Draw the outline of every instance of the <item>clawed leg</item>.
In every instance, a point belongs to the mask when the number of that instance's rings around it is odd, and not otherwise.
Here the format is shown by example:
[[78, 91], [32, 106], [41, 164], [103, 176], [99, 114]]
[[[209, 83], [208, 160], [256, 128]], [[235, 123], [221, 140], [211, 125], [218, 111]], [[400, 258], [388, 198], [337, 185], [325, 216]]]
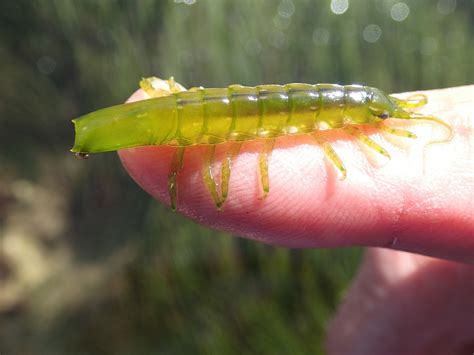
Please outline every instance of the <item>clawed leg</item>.
[[162, 86], [162, 80], [156, 77], [148, 77], [141, 80], [139, 84], [141, 89], [143, 90], [152, 98], [167, 96], [174, 93], [180, 92], [186, 90], [176, 83], [173, 77], [171, 77], [167, 80], [168, 88]]
[[221, 204], [224, 203], [228, 195], [228, 190], [233, 160], [240, 150], [242, 143], [237, 141], [236, 143], [232, 143], [228, 150], [227, 155], [222, 164], [221, 179]]
[[183, 147], [178, 147], [175, 152], [171, 165], [170, 170], [168, 177], [168, 188], [170, 199], [171, 208], [176, 211], [177, 201], [177, 177], [180, 170], [182, 169], [183, 163], [184, 152], [185, 148]]
[[378, 125], [379, 129], [383, 131], [392, 135], [408, 138], [414, 139], [418, 137], [413, 133], [407, 130], [393, 128], [386, 125], [382, 122]]
[[167, 81], [168, 81], [169, 90], [171, 93], [175, 93], [179, 92], [184, 91], [176, 82], [174, 79], [175, 78], [171, 76]]
[[[155, 98], [165, 96], [185, 90], [175, 82], [172, 76], [168, 81], [168, 88], [162, 86], [162, 80], [156, 77], [151, 77], [147, 78], [143, 78], [139, 84], [141, 89], [145, 91], [150, 97]], [[184, 153], [184, 147], [177, 147], [172, 160], [168, 177], [168, 188], [170, 199], [171, 208], [176, 211], [177, 203], [177, 177], [180, 170], [182, 169]]]
[[268, 162], [274, 147], [275, 139], [271, 138], [265, 141], [263, 150], [259, 153], [259, 161], [260, 175], [263, 192], [263, 197], [265, 198], [269, 191], [269, 183], [268, 166]]
[[371, 139], [357, 128], [353, 126], [348, 126], [344, 128], [345, 131], [350, 134], [357, 138], [360, 142], [382, 155], [389, 159], [391, 158], [388, 152], [382, 147], [377, 143]]
[[320, 146], [322, 147], [323, 151], [328, 159], [333, 165], [340, 173], [341, 175], [341, 179], [343, 180], [345, 179], [347, 175], [347, 171], [342, 161], [332, 147], [327, 141], [326, 139], [320, 136], [314, 135], [313, 136], [313, 137]]
[[203, 167], [203, 178], [206, 185], [217, 208], [220, 209], [223, 203], [220, 198], [218, 194], [215, 179], [212, 172], [212, 167], [214, 163], [215, 157], [215, 145], [209, 145], [205, 161]]
[[390, 95], [390, 97], [398, 106], [402, 108], [409, 109], [421, 107], [427, 104], [428, 100], [426, 95], [422, 94], [415, 94], [410, 96], [405, 99], [401, 99]]

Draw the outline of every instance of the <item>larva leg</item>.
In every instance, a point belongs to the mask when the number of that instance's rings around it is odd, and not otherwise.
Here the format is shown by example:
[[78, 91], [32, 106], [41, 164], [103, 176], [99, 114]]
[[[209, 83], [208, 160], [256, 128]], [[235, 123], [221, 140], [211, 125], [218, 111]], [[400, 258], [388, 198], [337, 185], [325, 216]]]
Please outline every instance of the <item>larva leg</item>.
[[177, 177], [179, 172], [182, 168], [183, 164], [184, 151], [184, 147], [178, 147], [175, 152], [171, 165], [170, 170], [168, 177], [168, 188], [170, 199], [171, 208], [176, 211], [177, 201]]
[[204, 182], [207, 187], [216, 206], [218, 210], [221, 208], [222, 204], [221, 200], [218, 195], [217, 190], [215, 179], [212, 172], [212, 167], [214, 163], [215, 151], [215, 145], [209, 145], [205, 161], [203, 167], [203, 176]]
[[344, 128], [345, 131], [350, 134], [357, 138], [360, 142], [382, 155], [390, 159], [391, 158], [388, 152], [382, 147], [377, 143], [371, 139], [357, 128], [353, 126], [348, 126]]
[[230, 178], [233, 160], [240, 150], [242, 143], [238, 142], [236, 143], [232, 143], [227, 153], [227, 155], [223, 162], [222, 166], [221, 177], [221, 203], [224, 203], [228, 195], [228, 189]]
[[320, 146], [322, 147], [323, 151], [328, 159], [333, 165], [340, 173], [341, 175], [341, 179], [343, 180], [345, 179], [347, 175], [347, 171], [342, 161], [329, 143], [324, 138], [319, 136], [313, 135], [313, 137]]
[[415, 94], [410, 96], [409, 96], [402, 105], [402, 107], [409, 108], [416, 108], [421, 107], [427, 104], [428, 100], [426, 95], [422, 94]]
[[180, 92], [185, 90], [181, 89], [179, 85], [175, 82], [174, 77], [171, 76], [168, 80], [169, 91], [172, 93], [175, 93]]
[[141, 89], [146, 92], [146, 94], [152, 98], [166, 96], [170, 95], [171, 92], [162, 88], [158, 87], [157, 83], [161, 80], [160, 79], [156, 77], [150, 77], [148, 78], [143, 78], [140, 82], [139, 84]]
[[413, 133], [407, 130], [393, 128], [386, 125], [382, 122], [378, 125], [378, 128], [385, 132], [390, 134], [392, 135], [414, 139], [418, 137]]
[[402, 108], [408, 109], [421, 107], [427, 104], [428, 100], [426, 95], [422, 94], [414, 94], [405, 99], [400, 99], [390, 95], [390, 98], [397, 103], [398, 106]]
[[[160, 87], [162, 83], [161, 79], [154, 77], [147, 78], [143, 78], [139, 84], [141, 89], [145, 91], [151, 98], [166, 96], [176, 92], [185, 90], [175, 82], [172, 76], [168, 81], [168, 89]], [[168, 177], [168, 188], [170, 199], [171, 208], [176, 211], [177, 201], [177, 176], [182, 167], [184, 152], [184, 147], [178, 147], [175, 152], [171, 165]]]
[[167, 81], [169, 88], [163, 87], [162, 80], [156, 77], [151, 77], [147, 78], [143, 78], [139, 84], [141, 89], [143, 90], [152, 98], [167, 96], [173, 93], [184, 91], [182, 87], [176, 83], [173, 77], [170, 77]]
[[268, 162], [274, 147], [275, 139], [271, 138], [266, 140], [264, 146], [263, 150], [259, 153], [259, 161], [260, 175], [263, 192], [264, 198], [266, 197], [269, 191], [269, 183], [268, 166]]

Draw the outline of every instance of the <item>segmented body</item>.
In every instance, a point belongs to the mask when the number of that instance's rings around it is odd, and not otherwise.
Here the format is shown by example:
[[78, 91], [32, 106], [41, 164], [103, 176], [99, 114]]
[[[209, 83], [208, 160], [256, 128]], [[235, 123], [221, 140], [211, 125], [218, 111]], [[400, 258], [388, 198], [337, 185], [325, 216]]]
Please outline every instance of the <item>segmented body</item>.
[[359, 86], [343, 86], [331, 84], [289, 84], [285, 85], [264, 85], [255, 87], [233, 86], [222, 89], [201, 89], [180, 92], [167, 97], [157, 99], [168, 113], [165, 118], [172, 123], [167, 137], [160, 137], [150, 143], [184, 146], [196, 144], [214, 144], [230, 141], [242, 141], [260, 138], [274, 138], [282, 135], [308, 133], [327, 128], [340, 128], [347, 124], [358, 123], [370, 123], [372, 116], [366, 106], [370, 101], [373, 94], [370, 88]]
[[[254, 87], [247, 87], [236, 85], [225, 88], [197, 89], [179, 92], [142, 102], [117, 106], [103, 110], [103, 117], [113, 121], [117, 127], [120, 121], [133, 120], [137, 124], [126, 129], [127, 136], [120, 148], [141, 145], [167, 145], [186, 146], [196, 144], [216, 144], [229, 141], [242, 141], [260, 138], [273, 138], [283, 135], [309, 133], [323, 129], [341, 128], [349, 124], [370, 124], [375, 120], [369, 108], [375, 93], [379, 99], [381, 92], [374, 88], [355, 85], [344, 86], [333, 84], [288, 84], [286, 85], [265, 85]], [[76, 142], [77, 149], [85, 149], [89, 152], [97, 151], [116, 150], [116, 146], [92, 146], [90, 142]], [[76, 124], [86, 127], [88, 116], [86, 115]], [[108, 129], [110, 123], [103, 119], [103, 126]], [[91, 114], [94, 119], [100, 114], [101, 110]], [[135, 131], [141, 137], [132, 141]]]
[[[404, 101], [385, 94], [378, 89], [359, 85], [309, 84], [264, 85], [253, 87], [234, 85], [224, 88], [198, 88], [187, 90], [181, 89], [171, 78], [168, 82], [168, 90], [156, 87], [158, 78], [142, 79], [141, 86], [153, 99], [106, 108], [92, 113], [73, 121], [76, 127], [76, 141], [72, 151], [81, 154], [108, 151], [143, 145], [172, 145], [178, 147], [169, 175], [169, 186], [171, 205], [176, 208], [176, 179], [181, 166], [185, 147], [198, 144], [209, 145], [208, 162], [203, 171], [205, 182], [217, 207], [221, 207], [227, 196], [232, 160], [239, 151], [241, 142], [259, 138], [267, 141], [260, 155], [259, 164], [264, 195], [269, 191], [268, 162], [276, 136], [302, 134], [312, 134], [320, 130], [333, 129], [343, 129], [371, 148], [388, 157], [388, 153], [356, 127], [362, 123], [375, 126], [392, 134], [412, 138], [416, 137], [411, 132], [390, 128], [380, 123], [390, 117], [405, 119], [428, 119], [449, 126], [436, 118], [416, 115], [403, 109], [420, 106], [426, 103], [425, 97]], [[210, 167], [214, 159], [214, 145], [224, 142], [234, 142], [222, 166], [221, 191], [219, 195]], [[327, 141], [315, 135], [315, 141], [320, 144], [329, 159], [345, 178], [346, 172], [343, 164]]]

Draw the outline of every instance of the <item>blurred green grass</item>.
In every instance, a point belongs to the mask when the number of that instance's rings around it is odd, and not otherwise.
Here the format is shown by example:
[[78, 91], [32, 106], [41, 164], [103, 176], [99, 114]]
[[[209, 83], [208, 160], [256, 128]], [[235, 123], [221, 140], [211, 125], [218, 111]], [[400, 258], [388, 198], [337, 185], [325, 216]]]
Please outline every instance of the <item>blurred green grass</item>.
[[362, 83], [393, 92], [461, 85], [473, 83], [472, 59], [474, 55], [474, 10], [472, 1], [418, 0], [312, 1], [308, 0], [256, 1], [205, 0], [191, 1], [62, 1], [20, 0], [0, 3], [0, 226], [0, 287], [15, 295], [8, 299], [0, 297], [0, 353], [137, 354], [175, 353], [236, 354], [322, 353], [325, 327], [355, 271], [361, 255], [361, 250], [289, 250], [261, 245], [198, 226], [153, 201], [127, 177], [114, 154], [95, 156], [87, 162], [75, 161], [68, 152], [74, 138], [70, 119], [98, 108], [124, 101], [145, 75], [172, 76], [186, 86], [223, 86], [233, 83], [252, 85], [263, 83], [308, 82]]

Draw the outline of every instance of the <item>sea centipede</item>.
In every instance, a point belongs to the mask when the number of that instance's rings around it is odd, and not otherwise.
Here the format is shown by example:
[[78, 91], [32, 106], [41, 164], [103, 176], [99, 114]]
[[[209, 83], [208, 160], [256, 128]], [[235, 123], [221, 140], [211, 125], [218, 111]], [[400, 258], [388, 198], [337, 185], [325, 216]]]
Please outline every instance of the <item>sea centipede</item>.
[[[414, 95], [405, 100], [386, 94], [377, 88], [358, 85], [314, 84], [293, 83], [284, 85], [261, 85], [253, 87], [234, 85], [223, 88], [194, 88], [187, 90], [176, 84], [173, 78], [168, 79], [168, 89], [158, 88], [159, 78], [151, 77], [142, 80], [139, 85], [151, 98], [147, 100], [113, 106], [90, 113], [73, 120], [76, 134], [75, 143], [71, 151], [83, 157], [90, 153], [113, 151], [125, 148], [149, 145], [170, 145], [176, 147], [168, 178], [168, 187], [172, 209], [176, 209], [177, 193], [177, 177], [181, 168], [186, 147], [200, 144], [208, 146], [206, 161], [203, 171], [204, 181], [217, 208], [221, 208], [227, 198], [233, 160], [239, 152], [242, 142], [250, 140], [265, 139], [264, 147], [259, 155], [260, 178], [264, 196], [269, 192], [268, 162], [276, 138], [283, 135], [310, 134], [322, 148], [327, 158], [339, 172], [343, 180], [346, 176], [346, 168], [328, 141], [316, 133], [321, 130], [341, 129], [353, 136], [362, 143], [385, 157], [390, 158], [389, 153], [360, 129], [360, 125], [369, 125], [393, 135], [409, 138], [416, 138], [415, 134], [407, 130], [389, 127], [383, 123], [388, 118], [411, 120], [427, 120], [443, 125], [452, 133], [451, 125], [433, 116], [427, 116], [412, 112], [411, 109], [423, 106], [428, 102], [425, 95]], [[214, 162], [215, 145], [226, 142], [232, 142], [221, 167], [221, 190], [219, 194], [211, 168]]]

